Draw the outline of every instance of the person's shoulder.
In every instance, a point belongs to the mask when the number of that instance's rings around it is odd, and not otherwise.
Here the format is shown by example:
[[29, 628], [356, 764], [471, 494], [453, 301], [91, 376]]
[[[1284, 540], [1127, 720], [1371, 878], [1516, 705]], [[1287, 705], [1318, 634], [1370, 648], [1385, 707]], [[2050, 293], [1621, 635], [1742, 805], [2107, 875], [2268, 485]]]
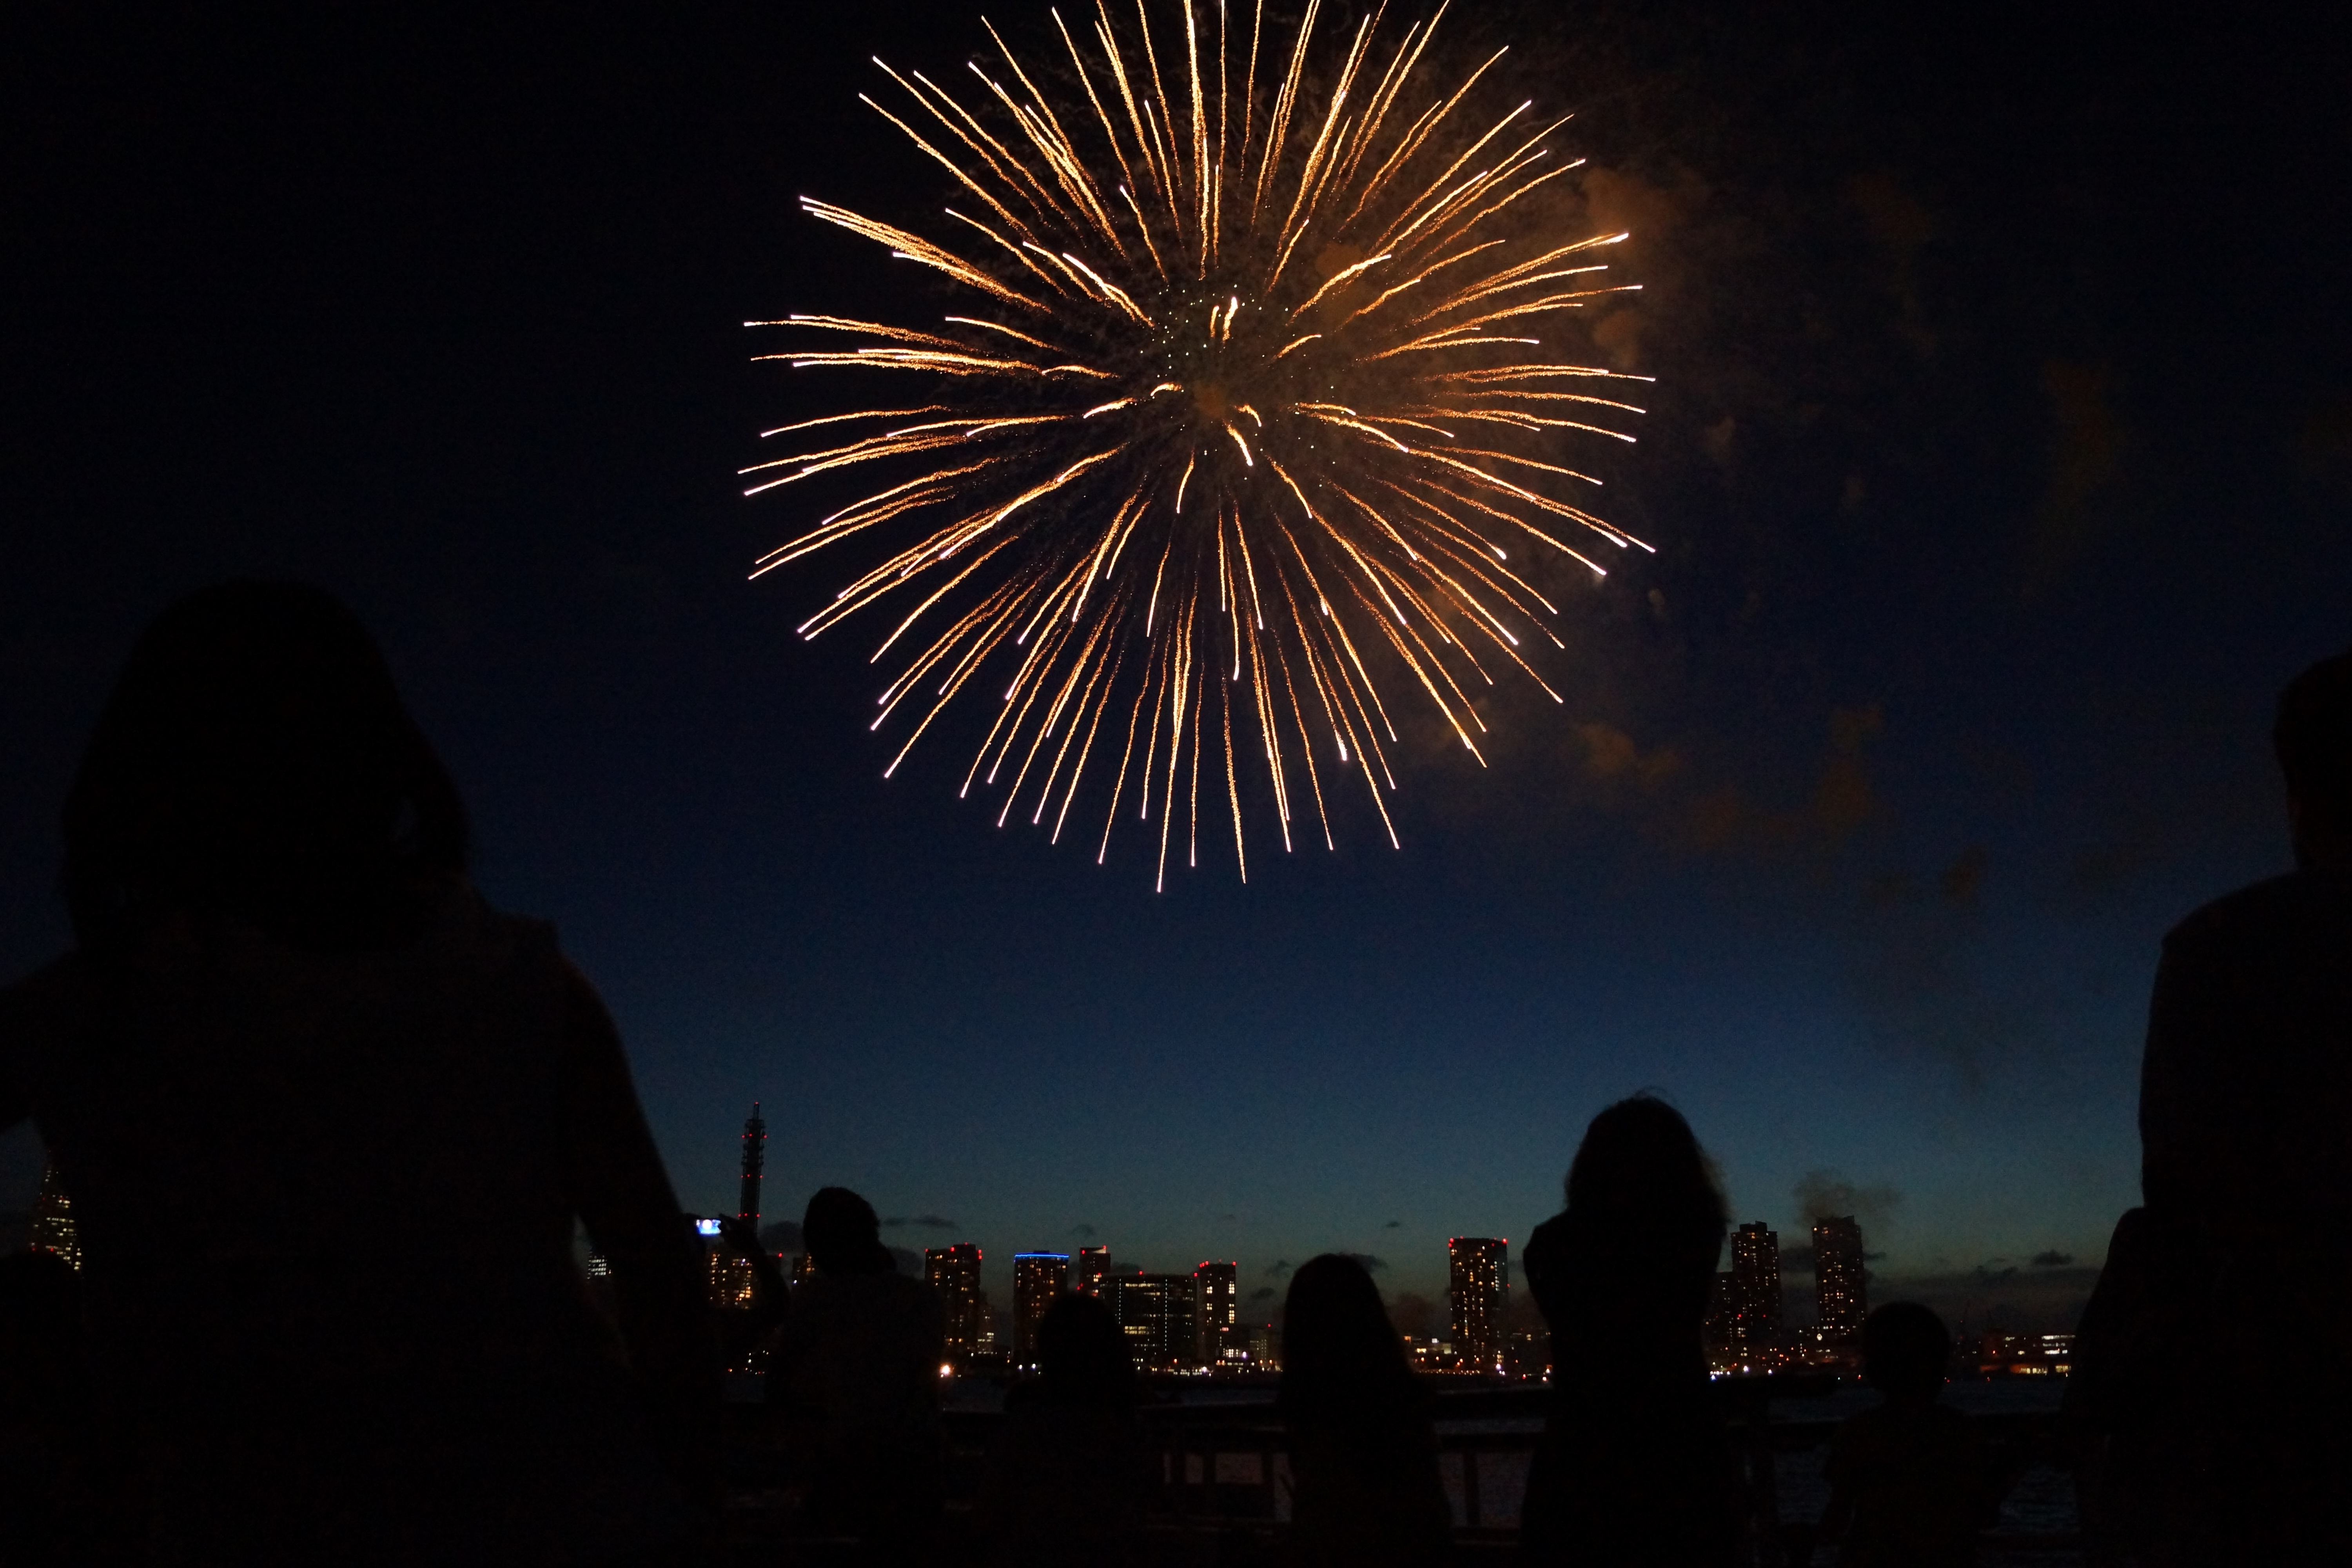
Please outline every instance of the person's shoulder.
[[1906, 1414], [1890, 1403], [1880, 1403], [1852, 1415], [1840, 1423], [1832, 1436], [1832, 1452], [1852, 1460], [1866, 1455], [1875, 1455], [1902, 1445], [1909, 1424], [1905, 1418]]
[[2215, 949], [2226, 950], [2248, 942], [2266, 942], [2284, 927], [2298, 926], [2330, 909], [2352, 912], [2352, 879], [2333, 871], [2304, 869], [2263, 879], [2211, 900], [2194, 910], [2173, 927], [2165, 939], [2166, 952], [2174, 956], [2195, 956]]
[[1844, 1418], [1838, 1426], [1837, 1434], [1841, 1438], [1863, 1439], [1885, 1429], [1895, 1418], [1894, 1406], [1886, 1402], [1869, 1406]]
[[1559, 1268], [1591, 1240], [1589, 1221], [1571, 1211], [1564, 1210], [1535, 1226], [1521, 1253], [1522, 1268], [1534, 1274]]

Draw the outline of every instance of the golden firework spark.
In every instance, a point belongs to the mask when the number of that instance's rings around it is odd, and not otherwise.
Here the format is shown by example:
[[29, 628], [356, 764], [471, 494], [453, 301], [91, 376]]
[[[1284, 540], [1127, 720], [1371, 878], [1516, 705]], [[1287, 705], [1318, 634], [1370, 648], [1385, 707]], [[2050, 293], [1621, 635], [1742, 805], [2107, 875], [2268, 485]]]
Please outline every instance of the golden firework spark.
[[1070, 68], [1058, 103], [990, 29], [1002, 61], [971, 62], [971, 106], [928, 76], [880, 64], [909, 105], [866, 101], [947, 171], [968, 202], [947, 209], [952, 246], [810, 197], [804, 210], [947, 278], [974, 303], [924, 328], [819, 314], [751, 324], [810, 335], [768, 360], [912, 376], [917, 395], [780, 427], [808, 448], [754, 466], [752, 494], [868, 464], [887, 481], [761, 559], [754, 577], [877, 529], [896, 545], [799, 628], [808, 637], [896, 595], [904, 610], [873, 657], [906, 646], [874, 727], [905, 711], [911, 725], [886, 775], [966, 687], [998, 694], [998, 711], [962, 782], [1004, 788], [1000, 826], [1021, 803], [1058, 838], [1083, 797], [1100, 861], [1122, 816], [1156, 834], [1162, 887], [1171, 844], [1198, 864], [1204, 761], [1213, 817], [1222, 799], [1246, 880], [1245, 794], [1267, 794], [1286, 851], [1307, 816], [1332, 845], [1325, 788], [1359, 775], [1390, 835], [1396, 728], [1375, 671], [1417, 685], [1475, 757], [1486, 728], [1470, 694], [1508, 664], [1559, 700], [1526, 657], [1556, 612], [1513, 555], [1530, 542], [1603, 570], [1568, 540], [1640, 543], [1566, 497], [1600, 481], [1549, 458], [1562, 437], [1633, 438], [1611, 426], [1640, 411], [1602, 383], [1645, 379], [1548, 358], [1535, 327], [1612, 289], [1593, 254], [1626, 235], [1560, 236], [1514, 205], [1566, 173], [1523, 105], [1483, 121], [1468, 106], [1499, 52], [1445, 91], [1420, 87], [1436, 16], [1376, 46], [1377, 16], [1318, 48], [1316, 0], [1286, 43], [1203, 0], [1117, 16], [1101, 1], [1077, 34], [1054, 14]]

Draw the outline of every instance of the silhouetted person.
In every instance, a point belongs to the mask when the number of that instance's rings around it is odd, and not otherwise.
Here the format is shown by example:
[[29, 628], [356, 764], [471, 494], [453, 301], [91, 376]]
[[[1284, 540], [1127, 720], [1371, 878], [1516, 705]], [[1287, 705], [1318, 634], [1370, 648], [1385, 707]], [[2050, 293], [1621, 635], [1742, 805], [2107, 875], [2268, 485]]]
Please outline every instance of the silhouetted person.
[[974, 1508], [974, 1531], [985, 1563], [1091, 1568], [1130, 1561], [1141, 1544], [1144, 1521], [1143, 1456], [1137, 1418], [1138, 1390], [1127, 1340], [1108, 1306], [1094, 1298], [1066, 1293], [1048, 1309], [1037, 1329], [1038, 1375], [1012, 1387], [1005, 1401], [1005, 1420]]
[[[0, 995], [0, 1128], [33, 1118], [75, 1203], [100, 1446], [121, 1490], [110, 1510], [133, 1559], [161, 1563], [544, 1563], [641, 1558], [689, 1542], [702, 1520], [662, 1458], [690, 1478], [708, 1455], [718, 1393], [700, 1274], [607, 1013], [544, 925], [493, 911], [465, 880], [467, 826], [458, 798], [359, 622], [322, 592], [243, 582], [200, 592], [169, 608], [144, 632], [100, 717], [65, 807], [63, 886], [77, 951]], [[625, 1369], [572, 1258], [580, 1221], [613, 1267], [628, 1361]]]
[[1445, 1562], [1451, 1552], [1451, 1511], [1439, 1477], [1431, 1396], [1413, 1376], [1402, 1342], [1363, 1265], [1346, 1256], [1325, 1254], [1302, 1265], [1293, 1276], [1285, 1303], [1281, 1378], [1276, 1405], [1286, 1429], [1294, 1481], [1290, 1561], [1300, 1568], [1397, 1568]]
[[867, 1201], [845, 1188], [827, 1187], [812, 1196], [803, 1217], [803, 1237], [816, 1273], [795, 1288], [770, 1363], [768, 1400], [803, 1431], [811, 1472], [809, 1513], [817, 1530], [901, 1543], [921, 1538], [936, 1526], [940, 1506], [942, 1441], [938, 1398], [945, 1333], [945, 1304], [934, 1289], [896, 1272], [896, 1263], [879, 1240], [877, 1217]]
[[1884, 1403], [1841, 1424], [1824, 1473], [1832, 1491], [1819, 1529], [1822, 1539], [1838, 1544], [1837, 1568], [1958, 1568], [1976, 1560], [1976, 1535], [1992, 1521], [1984, 1451], [1968, 1416], [1939, 1403], [1952, 1351], [1951, 1336], [1937, 1315], [1922, 1304], [1898, 1301], [1871, 1311], [1862, 1329], [1864, 1380], [1885, 1396]]
[[[2075, 1402], [2118, 1433], [2122, 1486], [2140, 1515], [2140, 1539], [2165, 1562], [2352, 1561], [2352, 1434], [2343, 1416], [2352, 1392], [2352, 1344], [2341, 1329], [2352, 1273], [2344, 1240], [2352, 1220], [2352, 654], [2305, 670], [2282, 693], [2273, 739], [2285, 783], [2296, 869], [2199, 909], [2168, 935], [2154, 989], [2141, 1084], [2144, 1213], [2127, 1215], [2084, 1326], [2084, 1367], [2110, 1397]], [[2168, 1391], [2147, 1373], [2154, 1364], [2168, 1375]]]
[[1591, 1122], [1567, 1176], [1565, 1211], [1537, 1227], [1523, 1255], [1526, 1278], [1550, 1330], [1554, 1363], [1549, 1415], [1530, 1471], [1522, 1524], [1521, 1554], [1531, 1561], [1604, 1564], [1719, 1564], [1732, 1562], [1741, 1544], [1740, 1492], [1725, 1428], [1710, 1391], [1701, 1332], [1727, 1221], [1725, 1205], [1700, 1147], [1681, 1115], [1659, 1100], [1639, 1094], [1604, 1109]]
[[0, 1560], [16, 1568], [37, 1568], [71, 1560], [89, 1524], [87, 1402], [77, 1274], [65, 1258], [48, 1250], [28, 1250], [0, 1257]]

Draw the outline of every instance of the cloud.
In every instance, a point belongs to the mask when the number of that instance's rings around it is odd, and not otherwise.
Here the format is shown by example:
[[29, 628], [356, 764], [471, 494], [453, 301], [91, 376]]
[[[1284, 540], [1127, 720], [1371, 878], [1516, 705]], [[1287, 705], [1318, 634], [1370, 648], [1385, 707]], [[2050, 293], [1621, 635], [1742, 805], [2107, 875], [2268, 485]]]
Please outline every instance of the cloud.
[[1440, 1303], [1417, 1292], [1404, 1291], [1396, 1294], [1388, 1301], [1388, 1311], [1392, 1325], [1399, 1333], [1420, 1336], [1433, 1334], [1448, 1321]]
[[2118, 473], [2129, 433], [2111, 402], [2111, 366], [2051, 359], [2042, 365], [2041, 380], [2049, 402], [2053, 428], [2048, 484], [2035, 514], [2035, 533], [2028, 563], [2025, 590], [2031, 595], [2051, 587], [2122, 521], [2123, 509], [2098, 504]]
[[2021, 1269], [1996, 1258], [1966, 1271], [1908, 1276], [1889, 1279], [1873, 1276], [1873, 1301], [1916, 1300], [1935, 1309], [1955, 1333], [1993, 1331], [2011, 1332], [2064, 1331], [2074, 1330], [2100, 1271], [2094, 1267], [2073, 1265]]
[[1887, 1184], [1855, 1184], [1834, 1168], [1809, 1170], [1793, 1186], [1792, 1194], [1800, 1216], [1809, 1224], [1828, 1217], [1852, 1216], [1866, 1234], [1888, 1222], [1902, 1201], [1901, 1193]]
[[880, 1224], [886, 1228], [919, 1228], [938, 1230], [951, 1230], [957, 1227], [957, 1221], [933, 1213], [911, 1216], [895, 1216], [883, 1219]]
[[2062, 1268], [2071, 1266], [2074, 1261], [2074, 1255], [2054, 1249], [2048, 1249], [2035, 1254], [2029, 1261], [2031, 1266], [2036, 1268]]
[[1097, 1227], [1090, 1224], [1081, 1223], [1071, 1227], [1070, 1234], [1075, 1237], [1090, 1239], [1097, 1235]]
[[1924, 891], [1917, 879], [1898, 872], [1877, 878], [1854, 913], [1852, 983], [1867, 1031], [1890, 1053], [1937, 1060], [1957, 1070], [1965, 1087], [1980, 1089], [2004, 1063], [2051, 1042], [2051, 1025], [2073, 980], [2052, 963], [2049, 954], [2021, 944], [2013, 923], [1990, 924], [1979, 898], [1986, 861], [1965, 852], [1934, 879], [1933, 892]]
[[1780, 1252], [1780, 1268], [1784, 1274], [1811, 1274], [1815, 1271], [1816, 1264], [1815, 1249], [1811, 1246], [1800, 1244], [1782, 1247]]
[[1278, 1294], [1272, 1286], [1262, 1286], [1252, 1291], [1248, 1299], [1253, 1302], [1272, 1300]]
[[1276, 1261], [1267, 1266], [1265, 1272], [1270, 1276], [1276, 1279], [1285, 1278], [1292, 1272], [1294, 1267], [1287, 1259]]
[[1382, 1229], [1395, 1230], [1402, 1228], [1402, 1224], [1401, 1220], [1393, 1218], [1384, 1223]]
[[919, 1279], [925, 1273], [925, 1259], [921, 1253], [908, 1248], [892, 1246], [886, 1248], [898, 1271]]
[[1769, 863], [1795, 858], [1817, 863], [1835, 857], [1853, 837], [1888, 816], [1873, 780], [1869, 748], [1885, 722], [1881, 707], [1867, 704], [1828, 711], [1825, 745], [1800, 773], [1764, 792], [1723, 776], [1724, 769], [1670, 742], [1645, 743], [1619, 724], [1593, 719], [1571, 727], [1566, 763], [1575, 768], [1596, 805], [1627, 809], [1645, 833], [1684, 853]]
[[1224, 1213], [1217, 1216], [1218, 1223], [1236, 1223], [1238, 1216], [1234, 1213]]
[[1988, 851], [1981, 845], [1968, 847], [1940, 876], [1938, 881], [1939, 891], [1947, 903], [1958, 908], [1973, 907], [1982, 885], [1989, 860]]
[[1347, 1253], [1342, 1255], [1354, 1260], [1369, 1273], [1376, 1274], [1385, 1270], [1388, 1267], [1387, 1261], [1377, 1256], [1365, 1253]]

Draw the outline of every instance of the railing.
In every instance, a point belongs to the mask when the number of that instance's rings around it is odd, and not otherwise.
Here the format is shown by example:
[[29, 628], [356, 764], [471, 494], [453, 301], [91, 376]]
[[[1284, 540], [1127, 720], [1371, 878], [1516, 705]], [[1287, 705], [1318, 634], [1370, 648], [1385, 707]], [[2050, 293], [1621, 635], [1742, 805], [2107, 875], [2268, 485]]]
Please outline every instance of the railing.
[[[1145, 1413], [1145, 1432], [1158, 1461], [1152, 1522], [1160, 1531], [1249, 1539], [1251, 1544], [1269, 1546], [1289, 1519], [1289, 1465], [1282, 1429], [1270, 1406], [1158, 1406]], [[1436, 1399], [1441, 1478], [1453, 1508], [1457, 1550], [1465, 1557], [1499, 1556], [1515, 1543], [1530, 1463], [1546, 1413], [1548, 1391], [1538, 1384], [1443, 1394]], [[1835, 1391], [1835, 1380], [1825, 1376], [1778, 1374], [1719, 1381], [1716, 1386], [1751, 1501], [1751, 1561], [1759, 1568], [1780, 1568], [1790, 1560], [1790, 1536], [1780, 1516], [1780, 1459], [1826, 1447], [1840, 1424], [1836, 1419], [1774, 1419], [1775, 1405], [1819, 1399]], [[1987, 1445], [2023, 1453], [2047, 1437], [2051, 1417], [2039, 1415], [1978, 1415], [1971, 1418]], [[2043, 1558], [2078, 1547], [2073, 1533], [2005, 1531], [1988, 1534], [1988, 1546]], [[1226, 1552], [1218, 1560], [1249, 1559], [1255, 1552]]]
[[[1142, 1422], [1154, 1484], [1148, 1500], [1148, 1523], [1162, 1547], [1160, 1561], [1243, 1565], [1271, 1560], [1289, 1520], [1291, 1475], [1285, 1435], [1269, 1397], [1252, 1403], [1152, 1405], [1142, 1412]], [[1504, 1556], [1516, 1541], [1529, 1465], [1541, 1431], [1549, 1391], [1539, 1384], [1441, 1393], [1436, 1398], [1440, 1471], [1454, 1512], [1457, 1553], [1469, 1561]], [[1774, 1417], [1774, 1406], [1823, 1397], [1837, 1386], [1826, 1376], [1775, 1375], [1722, 1380], [1716, 1384], [1753, 1504], [1750, 1558], [1755, 1568], [1782, 1568], [1803, 1555], [1789, 1549], [1804, 1532], [1783, 1530], [1779, 1471], [1783, 1458], [1823, 1448], [1837, 1428], [1836, 1419]], [[947, 1415], [950, 1525], [964, 1516], [1003, 1417], [992, 1412], [951, 1412]], [[2047, 1441], [2049, 1415], [1978, 1414], [1971, 1417], [1987, 1444], [2022, 1453]], [[1999, 1553], [2053, 1564], [2079, 1543], [2067, 1532], [2005, 1531], [1984, 1538]], [[782, 1500], [747, 1470], [739, 1473], [737, 1522], [754, 1535], [768, 1534], [755, 1516]]]

